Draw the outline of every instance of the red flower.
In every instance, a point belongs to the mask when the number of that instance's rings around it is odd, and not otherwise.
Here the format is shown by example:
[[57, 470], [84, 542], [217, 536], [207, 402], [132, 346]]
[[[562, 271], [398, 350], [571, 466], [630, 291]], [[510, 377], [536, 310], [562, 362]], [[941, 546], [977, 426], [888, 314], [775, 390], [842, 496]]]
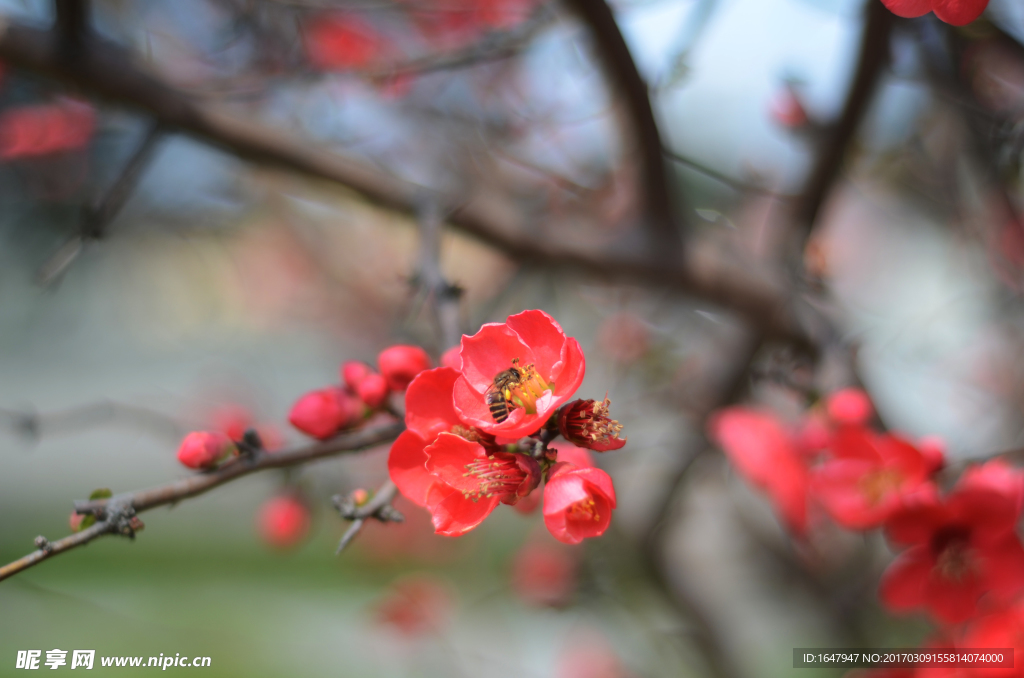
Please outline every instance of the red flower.
[[796, 129], [804, 127], [809, 122], [809, 117], [799, 94], [791, 84], [787, 83], [774, 96], [770, 106], [770, 112], [773, 119], [780, 125], [789, 129]]
[[306, 505], [297, 497], [290, 495], [281, 495], [266, 502], [261, 509], [258, 518], [258, 525], [261, 536], [267, 543], [276, 548], [289, 548], [301, 542], [307, 534], [310, 526], [310, 512]]
[[378, 355], [378, 365], [390, 388], [395, 391], [404, 391], [418, 374], [431, 367], [431, 360], [425, 351], [421, 348], [416, 346], [398, 345], [387, 348]]
[[989, 0], [882, 0], [883, 4], [891, 11], [898, 16], [909, 18], [921, 16], [933, 11], [939, 19], [947, 23], [958, 26], [966, 25], [978, 18], [988, 5]]
[[1024, 605], [1018, 603], [1008, 609], [980, 618], [970, 626], [959, 645], [966, 648], [988, 649], [993, 648], [1013, 648], [1013, 668], [994, 668], [976, 669], [965, 671], [968, 675], [974, 675], [995, 678], [1010, 678], [1024, 676]]
[[976, 614], [980, 600], [986, 595], [997, 603], [1004, 601], [1024, 590], [1024, 549], [1014, 531], [1019, 509], [1012, 496], [980, 485], [977, 480], [965, 480], [944, 500], [934, 491], [922, 490], [891, 516], [884, 526], [891, 542], [911, 547], [900, 554], [883, 575], [879, 593], [886, 606], [895, 611], [925, 608], [935, 617], [947, 623], [961, 622]]
[[412, 576], [393, 584], [389, 593], [377, 606], [376, 618], [379, 623], [390, 625], [407, 635], [419, 635], [439, 628], [443, 622], [451, 605], [451, 597], [446, 587], [437, 580], [423, 576]]
[[387, 381], [382, 375], [374, 373], [368, 375], [360, 381], [356, 391], [360, 399], [371, 409], [375, 409], [379, 408], [386, 403], [390, 392]]
[[850, 426], [840, 430], [835, 435], [830, 448], [835, 456], [812, 473], [812, 489], [816, 498], [837, 523], [851, 529], [864, 530], [879, 526], [895, 510], [899, 508], [902, 498], [927, 482], [933, 468], [931, 462], [911, 444], [893, 435], [878, 435], [863, 428]]
[[567, 603], [575, 588], [578, 562], [573, 551], [563, 545], [532, 540], [522, 547], [513, 561], [512, 585], [517, 594], [527, 602], [536, 605], [557, 607]]
[[513, 504], [533, 490], [540, 481], [540, 468], [536, 461], [523, 454], [495, 452], [491, 454], [480, 444], [449, 433], [441, 433], [435, 442], [425, 448], [426, 470], [435, 480], [427, 492], [426, 504], [431, 513], [436, 533], [452, 536], [458, 536], [476, 527], [501, 503]]
[[1016, 518], [1019, 518], [1024, 507], [1024, 473], [1002, 460], [996, 459], [977, 466], [971, 466], [966, 469], [959, 481], [959, 485], [964, 488], [992, 491], [1005, 497], [1011, 502], [1014, 508]]
[[306, 29], [306, 48], [309, 60], [315, 66], [322, 69], [338, 69], [359, 68], [367, 65], [380, 55], [385, 45], [383, 38], [368, 24], [355, 18], [337, 15], [333, 16], [322, 16], [310, 23]]
[[430, 510], [436, 533], [452, 536], [463, 534], [480, 524], [500, 502], [514, 504], [538, 485], [541, 471], [536, 461], [524, 455], [495, 451], [492, 438], [462, 424], [453, 407], [451, 393], [459, 374], [451, 368], [442, 367], [423, 372], [411, 384], [406, 395], [406, 422], [408, 430], [402, 433], [392, 446], [388, 463], [391, 478], [405, 497]]
[[312, 437], [323, 440], [330, 437], [344, 428], [358, 422], [362, 415], [361, 405], [351, 396], [340, 388], [332, 387], [306, 393], [294, 404], [289, 414], [289, 421], [294, 427]]
[[587, 452], [578, 448], [559, 447], [559, 462], [551, 467], [543, 496], [543, 512], [545, 524], [555, 538], [565, 543], [576, 544], [587, 538], [600, 536], [606, 531], [610, 523], [612, 510], [616, 505], [615, 491], [610, 476], [602, 470], [592, 467]]
[[809, 484], [809, 472], [797, 442], [777, 418], [770, 414], [739, 407], [733, 407], [721, 411], [709, 421], [709, 436], [720, 445], [729, 459], [737, 469], [751, 484], [764, 490], [773, 502], [776, 511], [790, 530], [799, 535], [806, 533], [808, 520], [807, 503]]
[[600, 452], [619, 449], [626, 445], [627, 439], [618, 437], [618, 433], [622, 431], [622, 425], [608, 416], [610, 403], [607, 397], [603, 401], [585, 400], [577, 400], [562, 407], [559, 412], [558, 421], [559, 432], [567, 440], [578, 446]]
[[12, 159], [31, 156], [36, 156], [77, 149], [86, 145], [92, 137], [95, 127], [95, 112], [90, 105], [70, 100], [64, 100], [59, 103], [12, 108], [0, 115], [0, 159]]
[[235, 444], [224, 434], [220, 432], [192, 432], [186, 436], [179, 447], [178, 460], [185, 466], [195, 469], [206, 469], [214, 467], [225, 458], [236, 452]]
[[[583, 352], [575, 339], [566, 337], [559, 324], [541, 310], [529, 310], [510, 317], [502, 324], [486, 324], [472, 337], [464, 336], [462, 340], [462, 373], [455, 385], [454, 396], [455, 408], [463, 420], [484, 431], [507, 438], [516, 438], [534, 433], [543, 425], [559, 406], [570, 398], [582, 382], [585, 369]], [[496, 421], [488, 403], [488, 392], [493, 390], [495, 377], [515, 366], [521, 377], [508, 387], [508, 417], [500, 423]]]

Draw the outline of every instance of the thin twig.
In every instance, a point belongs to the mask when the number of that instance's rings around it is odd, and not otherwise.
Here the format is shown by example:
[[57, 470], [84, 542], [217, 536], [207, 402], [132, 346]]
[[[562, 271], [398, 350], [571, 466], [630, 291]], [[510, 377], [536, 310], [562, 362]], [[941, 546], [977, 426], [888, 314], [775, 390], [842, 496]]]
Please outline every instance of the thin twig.
[[[345, 433], [329, 440], [275, 452], [261, 452], [237, 457], [211, 471], [197, 474], [155, 488], [117, 495], [107, 499], [74, 502], [77, 513], [95, 515], [100, 522], [82, 532], [48, 544], [49, 549], [60, 553], [112, 532], [116, 526], [110, 522], [128, 511], [133, 515], [161, 506], [175, 504], [185, 499], [197, 496], [226, 483], [257, 472], [273, 468], [287, 468], [348, 452], [359, 451], [394, 439], [405, 428], [403, 423], [397, 422], [370, 429], [363, 429]], [[45, 548], [0, 568], [0, 581], [41, 562], [52, 555]], [[99, 525], [105, 525], [106, 529], [97, 529]]]
[[361, 530], [367, 520], [373, 518], [386, 522], [401, 522], [404, 518], [391, 507], [391, 503], [397, 494], [397, 486], [389, 479], [377, 491], [367, 504], [346, 515], [339, 498], [335, 497], [335, 506], [342, 512], [344, 517], [353, 521], [340, 540], [336, 551], [336, 555], [340, 554], [349, 544]]
[[46, 435], [69, 433], [111, 422], [121, 421], [152, 430], [165, 437], [179, 439], [184, 432], [184, 423], [170, 416], [142, 407], [106, 400], [99, 401], [56, 411], [40, 413], [29, 410], [0, 409], [0, 429], [7, 427], [13, 433], [30, 438], [37, 438]]

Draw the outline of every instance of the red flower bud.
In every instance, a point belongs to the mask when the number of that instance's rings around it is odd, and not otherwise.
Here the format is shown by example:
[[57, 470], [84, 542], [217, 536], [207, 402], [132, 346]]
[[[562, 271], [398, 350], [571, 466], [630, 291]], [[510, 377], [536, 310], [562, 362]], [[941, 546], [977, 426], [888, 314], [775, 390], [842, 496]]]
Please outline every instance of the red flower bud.
[[301, 542], [308, 532], [310, 524], [310, 513], [306, 505], [297, 497], [289, 495], [281, 495], [266, 502], [260, 511], [258, 518], [258, 525], [261, 536], [267, 543], [276, 548], [289, 548]]
[[319, 439], [329, 438], [340, 430], [358, 421], [361, 416], [360, 404], [340, 388], [333, 387], [310, 392], [304, 395], [295, 403], [289, 415], [289, 421], [294, 427], [312, 437]]
[[462, 366], [461, 349], [461, 345], [457, 345], [450, 348], [442, 354], [440, 361], [441, 365], [445, 367], [449, 367], [458, 371], [461, 371]]
[[85, 515], [77, 513], [73, 511], [69, 517], [69, 526], [72, 532], [76, 532], [80, 531], [81, 525]]
[[360, 361], [346, 361], [341, 368], [341, 376], [345, 384], [351, 392], [356, 392], [359, 386], [366, 377], [376, 373], [374, 369], [365, 363]]
[[377, 409], [386, 403], [390, 391], [387, 380], [380, 374], [373, 373], [366, 376], [359, 384], [356, 390], [359, 397], [366, 405], [372, 409]]
[[863, 390], [856, 388], [847, 388], [836, 392], [829, 396], [826, 407], [830, 418], [838, 424], [847, 425], [861, 425], [866, 423], [873, 413], [873, 408], [869, 397]]
[[179, 447], [178, 460], [185, 466], [195, 469], [205, 469], [212, 468], [223, 459], [237, 451], [233, 442], [222, 432], [192, 432], [186, 436]]
[[431, 367], [431, 359], [421, 347], [404, 345], [398, 345], [387, 348], [378, 355], [378, 365], [390, 388], [395, 391], [404, 391], [412, 380], [421, 372]]
[[576, 400], [560, 408], [558, 419], [559, 432], [567, 440], [578, 446], [600, 452], [622, 448], [628, 440], [617, 438], [623, 426], [608, 416], [610, 401], [607, 397], [603, 401], [585, 400]]

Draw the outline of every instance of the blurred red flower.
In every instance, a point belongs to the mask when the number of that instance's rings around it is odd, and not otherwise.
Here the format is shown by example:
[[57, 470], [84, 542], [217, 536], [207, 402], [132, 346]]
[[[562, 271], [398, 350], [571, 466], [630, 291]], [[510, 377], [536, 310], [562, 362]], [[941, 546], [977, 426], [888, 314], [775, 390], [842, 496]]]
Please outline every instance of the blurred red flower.
[[96, 122], [95, 110], [87, 103], [65, 99], [58, 103], [16, 107], [0, 113], [0, 159], [8, 160], [74, 150], [86, 145], [94, 133]]
[[[507, 438], [515, 438], [536, 433], [559, 406], [570, 398], [582, 382], [585, 370], [584, 356], [577, 340], [566, 337], [558, 323], [543, 311], [529, 310], [509, 317], [505, 323], [486, 324], [473, 337], [463, 336], [461, 349], [462, 373], [455, 385], [454, 396], [455, 408], [464, 421], [486, 432]], [[514, 367], [520, 371], [522, 378], [518, 384], [512, 386], [508, 418], [499, 424], [493, 419], [487, 400], [487, 393], [492, 388], [496, 376]]]
[[980, 618], [972, 622], [959, 643], [960, 647], [984, 649], [993, 648], [1014, 648], [1013, 668], [982, 668], [967, 669], [963, 672], [969, 676], [997, 678], [1018, 678], [1024, 675], [1024, 604], [1018, 602], [1012, 607]]
[[978, 18], [987, 7], [989, 0], [882, 0], [883, 4], [891, 11], [898, 16], [909, 18], [921, 16], [933, 11], [939, 19], [947, 23], [958, 26], [966, 25]]
[[810, 474], [798, 441], [774, 415], [742, 407], [733, 407], [718, 412], [709, 422], [709, 436], [720, 445], [731, 462], [750, 483], [764, 490], [774, 504], [776, 512], [791, 531], [801, 536], [806, 533], [808, 522], [808, 494]]
[[1014, 483], [996, 479], [999, 474], [1009, 475], [1010, 470], [982, 469], [975, 478], [962, 480], [951, 495], [942, 499], [936, 491], [926, 488], [912, 497], [885, 522], [885, 530], [890, 542], [911, 547], [900, 554], [883, 575], [880, 590], [881, 599], [890, 610], [902, 612], [925, 607], [935, 618], [948, 623], [961, 622], [976, 614], [982, 597], [987, 596], [986, 602], [999, 604], [1024, 591], [1024, 550], [1014, 530], [1021, 510], [1014, 490], [1004, 491], [993, 489], [993, 484], [1009, 487]]
[[880, 435], [858, 426], [841, 427], [834, 435], [830, 447], [833, 456], [812, 472], [812, 492], [817, 500], [837, 523], [849, 529], [866, 530], [881, 525], [892, 512], [900, 507], [902, 498], [928, 481], [933, 469], [932, 463], [912, 444], [896, 436], [888, 434]]
[[831, 394], [826, 401], [826, 409], [831, 420], [837, 424], [854, 425], [865, 425], [873, 414], [873, 407], [869, 397], [863, 390], [856, 388], [845, 388]]
[[419, 635], [438, 630], [443, 623], [452, 605], [451, 596], [448, 589], [442, 582], [424, 575], [414, 575], [395, 582], [385, 597], [378, 603], [375, 616], [378, 623], [389, 625], [409, 636]]
[[513, 562], [512, 582], [513, 588], [522, 599], [533, 605], [558, 607], [567, 604], [575, 588], [578, 564], [578, 559], [569, 547], [540, 540], [531, 540], [524, 545], [517, 554]]
[[272, 498], [264, 504], [259, 513], [258, 520], [259, 531], [264, 540], [270, 545], [276, 548], [289, 548], [301, 542], [308, 533], [310, 525], [310, 511], [304, 502], [295, 496], [289, 494]]
[[366, 66], [379, 57], [386, 46], [384, 38], [369, 24], [354, 17], [341, 15], [322, 15], [307, 23], [305, 31], [305, 41], [307, 54], [311, 64], [325, 70], [358, 68]]

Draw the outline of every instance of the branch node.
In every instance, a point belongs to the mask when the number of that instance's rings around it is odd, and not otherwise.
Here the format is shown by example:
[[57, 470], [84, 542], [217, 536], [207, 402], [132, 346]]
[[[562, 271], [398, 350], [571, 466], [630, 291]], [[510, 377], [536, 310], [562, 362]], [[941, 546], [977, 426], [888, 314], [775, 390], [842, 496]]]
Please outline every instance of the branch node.
[[44, 536], [40, 535], [34, 539], [34, 544], [38, 550], [44, 551], [46, 554], [52, 553], [53, 549], [52, 543]]

